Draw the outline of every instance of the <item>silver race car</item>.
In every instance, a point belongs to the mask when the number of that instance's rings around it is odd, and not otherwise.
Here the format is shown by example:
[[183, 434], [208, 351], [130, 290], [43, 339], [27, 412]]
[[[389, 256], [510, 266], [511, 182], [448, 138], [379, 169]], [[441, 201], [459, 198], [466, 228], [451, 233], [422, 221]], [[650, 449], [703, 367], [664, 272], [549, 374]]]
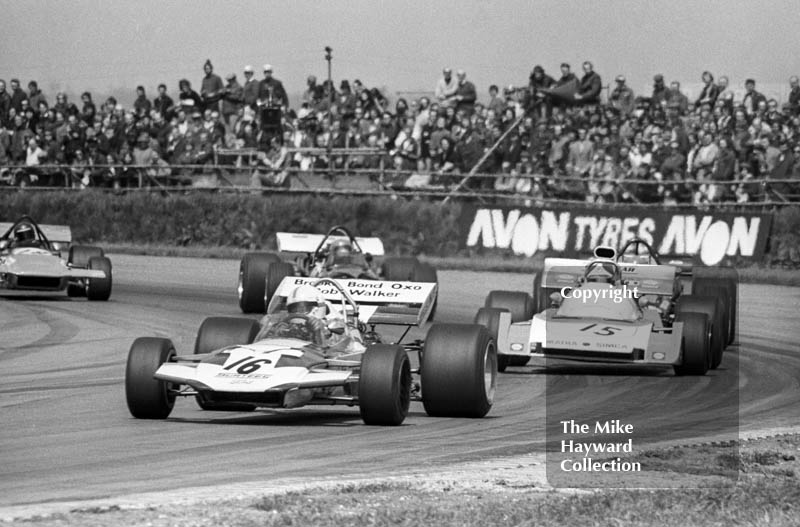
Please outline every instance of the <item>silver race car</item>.
[[486, 325], [497, 340], [499, 369], [503, 371], [507, 366], [524, 365], [532, 357], [554, 358], [566, 360], [671, 366], [677, 375], [702, 375], [719, 365], [728, 335], [729, 321], [717, 298], [684, 295], [677, 267], [649, 262], [620, 262], [614, 248], [598, 247], [590, 261], [555, 258], [546, 258], [542, 275], [534, 279], [534, 294], [508, 291], [492, 291], [476, 316], [476, 322]]
[[[112, 286], [112, 264], [100, 248], [87, 246], [71, 245], [71, 232], [69, 226], [39, 225], [29, 217], [25, 216], [12, 224], [0, 222], [0, 288], [22, 291], [62, 291], [66, 289], [70, 297], [86, 297], [90, 300], [109, 300]], [[69, 253], [65, 260], [61, 254], [63, 250]]]

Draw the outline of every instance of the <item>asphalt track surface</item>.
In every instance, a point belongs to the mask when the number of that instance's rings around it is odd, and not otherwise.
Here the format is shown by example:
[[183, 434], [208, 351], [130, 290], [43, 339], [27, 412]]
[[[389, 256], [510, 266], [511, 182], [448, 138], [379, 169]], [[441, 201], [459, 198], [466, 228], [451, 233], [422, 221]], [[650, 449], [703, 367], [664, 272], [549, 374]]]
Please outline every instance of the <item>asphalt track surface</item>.
[[[494, 408], [483, 420], [428, 418], [419, 403], [412, 403], [412, 413], [399, 429], [363, 426], [356, 407], [321, 407], [249, 413], [203, 412], [191, 398], [180, 399], [167, 421], [140, 421], [129, 416], [124, 397], [124, 368], [130, 343], [140, 335], [172, 337], [179, 353], [191, 351], [198, 326], [207, 315], [239, 315], [236, 297], [237, 261], [111, 255], [114, 265], [114, 289], [109, 303], [70, 300], [64, 296], [0, 294], [0, 506], [89, 499], [186, 487], [294, 477], [307, 478], [389, 473], [409, 467], [440, 465], [544, 450], [546, 422], [578, 416], [637, 421], [637, 445], [672, 439], [685, 439], [794, 426], [800, 417], [800, 325], [797, 318], [800, 289], [755, 285], [740, 286], [739, 342], [726, 352], [721, 368], [702, 378], [675, 378], [669, 370], [625, 370], [621, 376], [615, 367], [551, 367], [546, 376], [542, 365], [530, 365], [501, 375]], [[440, 272], [439, 322], [469, 322], [490, 289], [530, 290], [531, 278], [523, 274]], [[719, 416], [738, 406], [738, 423], [720, 422]]]

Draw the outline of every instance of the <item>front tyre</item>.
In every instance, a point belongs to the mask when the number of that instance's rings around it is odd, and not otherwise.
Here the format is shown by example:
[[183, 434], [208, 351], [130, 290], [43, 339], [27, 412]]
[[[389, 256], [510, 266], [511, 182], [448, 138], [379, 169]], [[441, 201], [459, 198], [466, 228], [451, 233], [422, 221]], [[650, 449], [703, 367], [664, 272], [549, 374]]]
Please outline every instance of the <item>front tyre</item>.
[[168, 338], [143, 337], [135, 340], [129, 352], [125, 378], [125, 385], [127, 405], [132, 416], [141, 419], [166, 419], [174, 408], [175, 394], [169, 383], [154, 378], [154, 374], [163, 363], [169, 362], [175, 354], [174, 346]]
[[93, 301], [107, 301], [110, 297], [112, 289], [112, 268], [111, 261], [106, 257], [93, 257], [89, 259], [88, 266], [90, 270], [99, 270], [104, 272], [106, 278], [86, 278], [87, 284], [85, 289], [88, 300]]
[[379, 344], [366, 349], [362, 359], [358, 388], [359, 408], [362, 419], [366, 425], [398, 426], [405, 420], [409, 410], [412, 379], [410, 364], [407, 353], [401, 346]]
[[247, 253], [242, 259], [240, 265], [238, 284], [238, 292], [240, 308], [244, 313], [258, 313], [263, 312], [264, 308], [265, 281], [267, 272], [271, 264], [280, 262], [279, 256], [271, 253]]
[[421, 370], [422, 399], [426, 412], [431, 416], [480, 418], [486, 415], [492, 406], [496, 389], [497, 371], [497, 356], [495, 343], [486, 327], [475, 324], [434, 324], [428, 333], [423, 350]]
[[675, 374], [679, 376], [688, 375], [694, 375], [698, 376], [705, 375], [710, 368], [712, 356], [711, 343], [711, 326], [707, 314], [692, 312], [686, 312], [676, 315], [676, 322], [683, 322], [683, 336], [681, 345], [683, 349], [682, 364], [674, 366]]

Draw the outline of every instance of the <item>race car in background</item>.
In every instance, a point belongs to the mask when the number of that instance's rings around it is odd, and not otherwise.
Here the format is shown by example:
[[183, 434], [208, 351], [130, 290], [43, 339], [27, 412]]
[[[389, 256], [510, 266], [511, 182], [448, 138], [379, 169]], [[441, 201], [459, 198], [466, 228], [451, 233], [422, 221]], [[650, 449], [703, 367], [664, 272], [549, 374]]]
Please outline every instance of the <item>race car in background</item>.
[[[90, 300], [108, 301], [112, 287], [112, 264], [100, 248], [71, 244], [71, 229], [67, 226], [39, 225], [30, 217], [24, 216], [13, 223], [0, 223], [0, 288], [21, 291], [66, 291], [69, 297], [86, 297]], [[68, 252], [66, 261], [62, 256], [63, 250]]]
[[326, 235], [276, 232], [277, 252], [290, 256], [290, 261], [284, 261], [278, 254], [261, 252], [247, 254], [241, 259], [238, 284], [239, 306], [244, 313], [264, 313], [274, 292], [285, 277], [294, 276], [317, 278], [352, 278], [372, 280], [406, 281], [432, 283], [438, 283], [437, 272], [431, 265], [421, 262], [416, 257], [385, 257], [378, 267], [375, 257], [384, 257], [384, 245], [378, 237], [354, 237], [344, 226], [333, 226]]
[[[618, 256], [615, 248], [597, 247], [591, 260], [545, 258], [543, 273], [535, 277], [533, 294], [511, 291], [493, 291], [487, 296], [484, 307], [478, 311], [475, 321], [487, 326], [498, 342], [498, 364], [501, 372], [508, 366], [523, 365], [532, 357], [554, 358], [567, 360], [672, 366], [677, 375], [702, 375], [721, 364], [723, 352], [728, 343], [730, 324], [728, 307], [723, 303], [730, 300], [720, 289], [717, 296], [696, 295], [685, 293], [678, 267], [649, 261], [629, 262], [625, 252]], [[702, 292], [714, 290], [715, 284], [695, 276], [693, 288]]]
[[[307, 405], [335, 405], [358, 406], [364, 423], [375, 425], [400, 425], [406, 418], [411, 400], [422, 402], [428, 416], [485, 417], [493, 403], [497, 377], [495, 344], [487, 329], [477, 324], [432, 324], [424, 340], [388, 343], [374, 328], [383, 324], [406, 326], [405, 337], [410, 327], [422, 325], [427, 319], [436, 295], [436, 283], [384, 282], [356, 279], [287, 277], [281, 281], [272, 297], [263, 326], [253, 319], [214, 317], [205, 319], [198, 332], [193, 354], [178, 355], [171, 340], [145, 336], [134, 341], [128, 356], [125, 380], [127, 404], [132, 416], [142, 419], [165, 419], [170, 415], [177, 397], [195, 397], [203, 410], [238, 411], [266, 408], [295, 408]], [[287, 311], [287, 298], [297, 287], [314, 286], [325, 302], [321, 304], [327, 311], [324, 331], [319, 318]], [[417, 354], [420, 367], [413, 367], [409, 355]]]

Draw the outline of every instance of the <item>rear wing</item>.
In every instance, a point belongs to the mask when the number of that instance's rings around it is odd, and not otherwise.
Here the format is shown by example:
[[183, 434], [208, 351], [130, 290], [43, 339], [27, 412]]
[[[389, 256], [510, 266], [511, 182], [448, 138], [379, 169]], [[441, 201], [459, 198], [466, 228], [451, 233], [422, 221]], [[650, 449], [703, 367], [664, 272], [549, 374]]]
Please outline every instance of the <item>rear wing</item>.
[[[51, 243], [65, 246], [70, 244], [72, 241], [71, 230], [69, 226], [63, 225], [50, 225], [38, 224], [39, 228], [44, 235]], [[0, 235], [6, 233], [14, 224], [12, 223], [0, 223]]]
[[[283, 232], [276, 233], [277, 248], [279, 252], [308, 253], [313, 253], [325, 239], [325, 235], [319, 234], [287, 233]], [[374, 256], [383, 256], [385, 252], [382, 241], [376, 237], [355, 237], [355, 241], [364, 253], [369, 253]], [[336, 235], [332, 235], [328, 237], [328, 243], [337, 240], [344, 240], [349, 241], [346, 236]]]
[[[367, 324], [409, 325], [420, 326], [427, 322], [435, 300], [438, 286], [434, 283], [381, 281], [356, 279], [320, 279], [300, 277], [286, 277], [279, 285], [270, 302], [267, 312], [274, 313], [285, 309], [286, 297], [297, 287], [304, 284], [314, 285], [318, 282], [326, 282], [317, 287], [325, 299], [336, 307], [341, 305], [343, 294], [329, 282], [335, 283], [358, 307], [358, 319]], [[348, 314], [352, 314], [349, 305], [345, 303]]]
[[[622, 280], [630, 289], [637, 288], [639, 294], [673, 295], [675, 284], [675, 279], [679, 269], [673, 265], [655, 265], [618, 263], [622, 276]], [[542, 287], [550, 288], [574, 287], [584, 275], [584, 270], [591, 260], [552, 258], [545, 259], [542, 280]]]

